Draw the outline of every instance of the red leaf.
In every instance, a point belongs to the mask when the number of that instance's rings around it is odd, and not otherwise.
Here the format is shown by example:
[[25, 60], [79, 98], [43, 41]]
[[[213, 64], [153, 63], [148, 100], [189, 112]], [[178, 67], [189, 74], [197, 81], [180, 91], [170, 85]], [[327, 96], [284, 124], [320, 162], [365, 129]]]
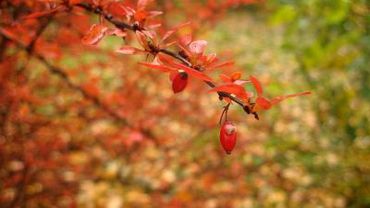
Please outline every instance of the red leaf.
[[267, 99], [263, 97], [257, 97], [256, 101], [256, 105], [254, 110], [257, 111], [260, 109], [267, 110], [271, 108], [272, 107], [272, 103]]
[[258, 79], [253, 76], [250, 76], [250, 79], [256, 90], [258, 96], [262, 96], [263, 92], [263, 89]]
[[149, 12], [148, 13], [148, 17], [152, 17], [150, 18], [163, 14], [163, 12], [161, 11], [151, 11]]
[[167, 65], [171, 65], [171, 67], [173, 62], [172, 58], [166, 55], [159, 53], [157, 56], [159, 60], [163, 63]]
[[137, 5], [138, 10], [146, 9], [144, 8], [153, 0], [138, 0]]
[[171, 41], [173, 42], [166, 43], [164, 46], [164, 48], [167, 48], [177, 43], [177, 41]]
[[113, 29], [108, 29], [106, 32], [107, 35], [114, 35], [120, 37], [124, 37], [128, 34], [120, 29], [116, 28]]
[[191, 24], [191, 22], [189, 21], [187, 22], [181, 23], [174, 27], [174, 30], [178, 30]]
[[231, 78], [233, 81], [238, 80], [240, 79], [242, 74], [240, 73], [242, 72], [235, 72], [231, 74]]
[[162, 43], [164, 41], [174, 33], [175, 33], [175, 30], [170, 30], [168, 31], [164, 34], [162, 39], [161, 40]]
[[71, 5], [76, 4], [78, 4], [84, 1], [85, 0], [69, 0], [69, 4]]
[[227, 61], [223, 62], [216, 64], [213, 66], [210, 67], [212, 68], [219, 68], [233, 66], [234, 65], [234, 61]]
[[137, 11], [134, 15], [134, 19], [139, 22], [142, 22], [146, 20], [148, 15], [148, 12], [144, 10], [141, 10]]
[[163, 72], [166, 72], [177, 71], [177, 70], [167, 66], [155, 64], [148, 63], [142, 62], [139, 63], [139, 64], [153, 69], [157, 69]]
[[107, 27], [101, 24], [93, 24], [90, 29], [87, 33], [82, 39], [82, 43], [88, 45], [96, 45], [105, 35], [105, 34], [108, 29]]
[[51, 15], [57, 12], [61, 7], [56, 7], [56, 8], [46, 11], [36, 12], [28, 15], [22, 18], [25, 19], [29, 19], [38, 18]]
[[126, 15], [127, 15], [126, 10], [123, 4], [121, 3], [123, 2], [110, 2], [107, 8], [108, 13], [113, 15], [114, 16], [122, 17]]
[[97, 97], [99, 95], [100, 91], [96, 83], [96, 82], [91, 81], [87, 83], [86, 82], [83, 86], [83, 90], [84, 88], [85, 92], [92, 96]]
[[212, 53], [207, 56], [206, 57], [206, 62], [210, 65], [211, 65], [218, 60], [217, 59], [216, 53]]
[[149, 32], [145, 32], [144, 30], [145, 34], [144, 33], [140, 31], [136, 31], [136, 36], [139, 43], [143, 48], [148, 49], [148, 42], [147, 37], [151, 38], [152, 40], [153, 38], [153, 37]]
[[290, 98], [294, 97], [308, 95], [312, 93], [308, 91], [306, 91], [304, 92], [298, 93], [286, 95], [284, 96], [280, 96], [276, 97], [271, 100], [272, 105], [274, 105], [288, 98]]
[[13, 29], [15, 28], [4, 28], [0, 27], [1, 36], [2, 35], [3, 35], [7, 37], [7, 38], [14, 39], [16, 40], [18, 36], [15, 30]]
[[228, 76], [224, 74], [220, 74], [219, 76], [222, 81], [226, 83], [232, 82], [232, 79]]
[[[238, 85], [243, 85], [250, 82], [249, 80], [236, 80], [232, 82], [235, 84]], [[252, 92], [251, 95], [250, 97], [252, 97]]]
[[184, 22], [186, 23], [182, 23], [174, 27], [173, 29], [169, 30], [164, 34], [162, 40], [161, 38], [161, 42], [163, 42], [165, 40], [178, 30], [190, 24], [190, 22]]
[[147, 28], [152, 30], [158, 28], [162, 26], [163, 25], [159, 23], [157, 24], [151, 24], [146, 26]]
[[202, 80], [211, 82], [212, 80], [211, 78], [202, 72], [201, 72], [189, 67], [182, 64], [179, 64], [175, 62], [172, 63], [172, 64], [177, 67], [183, 70], [190, 75], [194, 77]]
[[181, 36], [179, 40], [179, 43], [184, 46], [189, 45], [191, 43], [192, 39], [192, 38], [191, 34], [186, 35], [182, 36]]
[[245, 90], [243, 86], [237, 85], [233, 83], [230, 83], [226, 84], [215, 87], [208, 92], [223, 92], [231, 94], [233, 94], [241, 99], [246, 100], [252, 96], [247, 92]]
[[140, 53], [144, 53], [146, 51], [130, 46], [124, 46], [120, 48], [121, 49], [116, 50], [116, 52], [129, 55]]
[[312, 93], [309, 91], [304, 91], [306, 92], [302, 92], [293, 94], [285, 95], [285, 98], [297, 97], [298, 96], [310, 95]]
[[171, 56], [166, 55], [162, 54], [158, 54], [157, 56], [160, 61], [161, 62], [166, 65], [177, 68], [179, 68], [179, 64], [177, 64]]

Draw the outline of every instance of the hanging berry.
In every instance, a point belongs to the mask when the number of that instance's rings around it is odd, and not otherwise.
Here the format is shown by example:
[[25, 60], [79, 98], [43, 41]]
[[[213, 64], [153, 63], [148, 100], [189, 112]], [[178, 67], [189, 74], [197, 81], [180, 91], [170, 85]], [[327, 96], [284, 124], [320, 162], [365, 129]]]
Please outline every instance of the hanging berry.
[[231, 152], [233, 149], [236, 143], [236, 138], [237, 134], [236, 130], [236, 126], [235, 126], [229, 121], [225, 121], [223, 125], [221, 126], [220, 135], [220, 141], [223, 148], [227, 154], [231, 154]]
[[172, 81], [172, 88], [174, 93], [177, 93], [183, 91], [187, 85], [188, 81], [188, 75], [184, 72], [178, 72], [174, 77]]

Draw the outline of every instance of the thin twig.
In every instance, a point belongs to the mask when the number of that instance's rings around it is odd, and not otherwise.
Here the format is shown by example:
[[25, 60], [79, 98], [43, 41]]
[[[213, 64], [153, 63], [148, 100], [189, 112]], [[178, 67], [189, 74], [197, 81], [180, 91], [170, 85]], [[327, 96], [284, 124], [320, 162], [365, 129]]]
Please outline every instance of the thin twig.
[[[103, 11], [101, 8], [92, 6], [93, 5], [82, 3], [78, 4], [75, 5], [86, 10], [102, 16], [108, 21], [114, 25], [118, 28], [122, 30], [129, 30], [133, 31], [142, 30], [144, 29], [139, 27], [135, 24], [131, 25], [121, 21], [114, 19], [113, 16]], [[244, 102], [232, 95], [233, 94], [222, 92], [217, 92], [221, 100], [224, 96], [230, 99], [242, 107], [244, 111], [248, 114], [253, 114], [256, 119], [258, 119], [258, 115], [257, 113], [252, 111], [249, 105], [244, 103]], [[167, 49], [159, 49], [158, 52], [168, 55], [180, 61], [189, 67], [193, 68], [196, 70], [189, 61], [177, 53], [169, 50]], [[209, 81], [205, 81], [205, 82], [208, 86], [212, 88], [217, 87], [214, 83]]]
[[[9, 37], [0, 30], [0, 34], [5, 38], [8, 40], [12, 41], [14, 43], [19, 47], [25, 50], [32, 56], [36, 58], [43, 63], [46, 67], [52, 74], [56, 75], [62, 79], [69, 87], [79, 92], [83, 95], [85, 99], [92, 101], [94, 105], [101, 109], [116, 120], [130, 128], [135, 128], [131, 124], [127, 119], [121, 116], [111, 109], [99, 99], [96, 97], [90, 94], [78, 85], [74, 84], [70, 79], [63, 69], [60, 68], [51, 64], [51, 63], [46, 60], [46, 58], [39, 54], [31, 50], [31, 51], [27, 50], [28, 47], [26, 46], [22, 43]], [[151, 139], [157, 144], [157, 140], [155, 138], [154, 134], [148, 129], [140, 129], [141, 132], [146, 136]]]

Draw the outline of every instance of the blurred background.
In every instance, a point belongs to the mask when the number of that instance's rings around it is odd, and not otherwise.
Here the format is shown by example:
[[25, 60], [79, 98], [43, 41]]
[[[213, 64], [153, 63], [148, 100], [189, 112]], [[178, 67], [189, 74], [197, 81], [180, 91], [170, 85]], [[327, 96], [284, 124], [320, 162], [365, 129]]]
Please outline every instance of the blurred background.
[[[304, 1], [282, 0], [272, 0], [255, 4], [245, 1], [230, 1], [229, 7], [217, 8], [218, 1], [157, 1], [153, 8], [164, 11], [164, 24], [174, 25], [187, 20], [192, 20], [195, 38], [208, 40], [207, 53], [216, 52], [219, 56], [234, 58], [236, 67], [221, 72], [243, 71], [243, 78], [253, 74], [261, 80], [269, 97], [308, 90], [314, 92], [311, 96], [295, 98], [283, 102], [269, 111], [260, 113], [260, 121], [246, 115], [237, 105], [231, 106], [229, 117], [238, 126], [238, 143], [231, 155], [226, 155], [220, 146], [218, 120], [223, 106], [216, 95], [207, 93], [207, 86], [193, 79], [184, 92], [174, 95], [167, 76], [156, 71], [137, 66], [137, 61], [143, 61], [146, 57], [117, 55], [114, 51], [123, 44], [121, 39], [107, 36], [97, 47], [83, 46], [78, 40], [98, 18], [93, 15], [73, 16], [74, 25], [63, 16], [56, 16], [43, 34], [44, 39], [36, 44], [50, 61], [64, 70], [71, 81], [92, 96], [99, 97], [102, 104], [127, 119], [130, 125], [117, 121], [59, 77], [47, 70], [44, 64], [9, 43], [3, 50], [9, 63], [2, 65], [1, 91], [0, 184], [0, 207], [163, 207], [241, 207], [370, 207], [370, 69], [369, 2], [365, 0], [308, 0]], [[3, 4], [3, 12], [12, 6]], [[220, 71], [212, 72], [215, 79]]]

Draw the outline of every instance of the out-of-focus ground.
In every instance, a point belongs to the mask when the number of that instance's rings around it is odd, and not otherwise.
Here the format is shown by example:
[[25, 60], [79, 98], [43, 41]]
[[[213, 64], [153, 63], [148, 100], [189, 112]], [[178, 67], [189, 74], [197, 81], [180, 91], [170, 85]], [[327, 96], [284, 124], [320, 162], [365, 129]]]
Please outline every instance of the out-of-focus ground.
[[[231, 117], [237, 122], [239, 132], [238, 143], [231, 156], [220, 154], [220, 146], [218, 142], [218, 129], [201, 129], [196, 134], [193, 125], [198, 125], [196, 120], [186, 119], [173, 126], [174, 132], [180, 132], [177, 137], [170, 140], [166, 151], [160, 148], [149, 147], [138, 154], [138, 161], [133, 164], [128, 164], [118, 158], [109, 161], [104, 170], [105, 174], [129, 176], [129, 184], [121, 184], [109, 179], [96, 183], [90, 181], [82, 182], [80, 197], [81, 204], [88, 205], [103, 203], [121, 206], [155, 206], [154, 195], [165, 196], [172, 206], [210, 207], [364, 207], [370, 204], [370, 153], [369, 120], [370, 116], [369, 95], [369, 36], [365, 18], [367, 9], [364, 1], [310, 1], [297, 3], [272, 1], [263, 7], [241, 9], [228, 13], [218, 24], [210, 26], [198, 36], [209, 41], [209, 51], [222, 51], [233, 56], [239, 68], [246, 74], [258, 75], [266, 86], [267, 93], [272, 96], [306, 90], [314, 92], [311, 96], [289, 100], [268, 112], [261, 113], [261, 120], [257, 121], [244, 115], [238, 108], [233, 108]], [[216, 113], [220, 106], [207, 107], [210, 115]], [[217, 101], [204, 95], [204, 103], [210, 103], [209, 99]]]

